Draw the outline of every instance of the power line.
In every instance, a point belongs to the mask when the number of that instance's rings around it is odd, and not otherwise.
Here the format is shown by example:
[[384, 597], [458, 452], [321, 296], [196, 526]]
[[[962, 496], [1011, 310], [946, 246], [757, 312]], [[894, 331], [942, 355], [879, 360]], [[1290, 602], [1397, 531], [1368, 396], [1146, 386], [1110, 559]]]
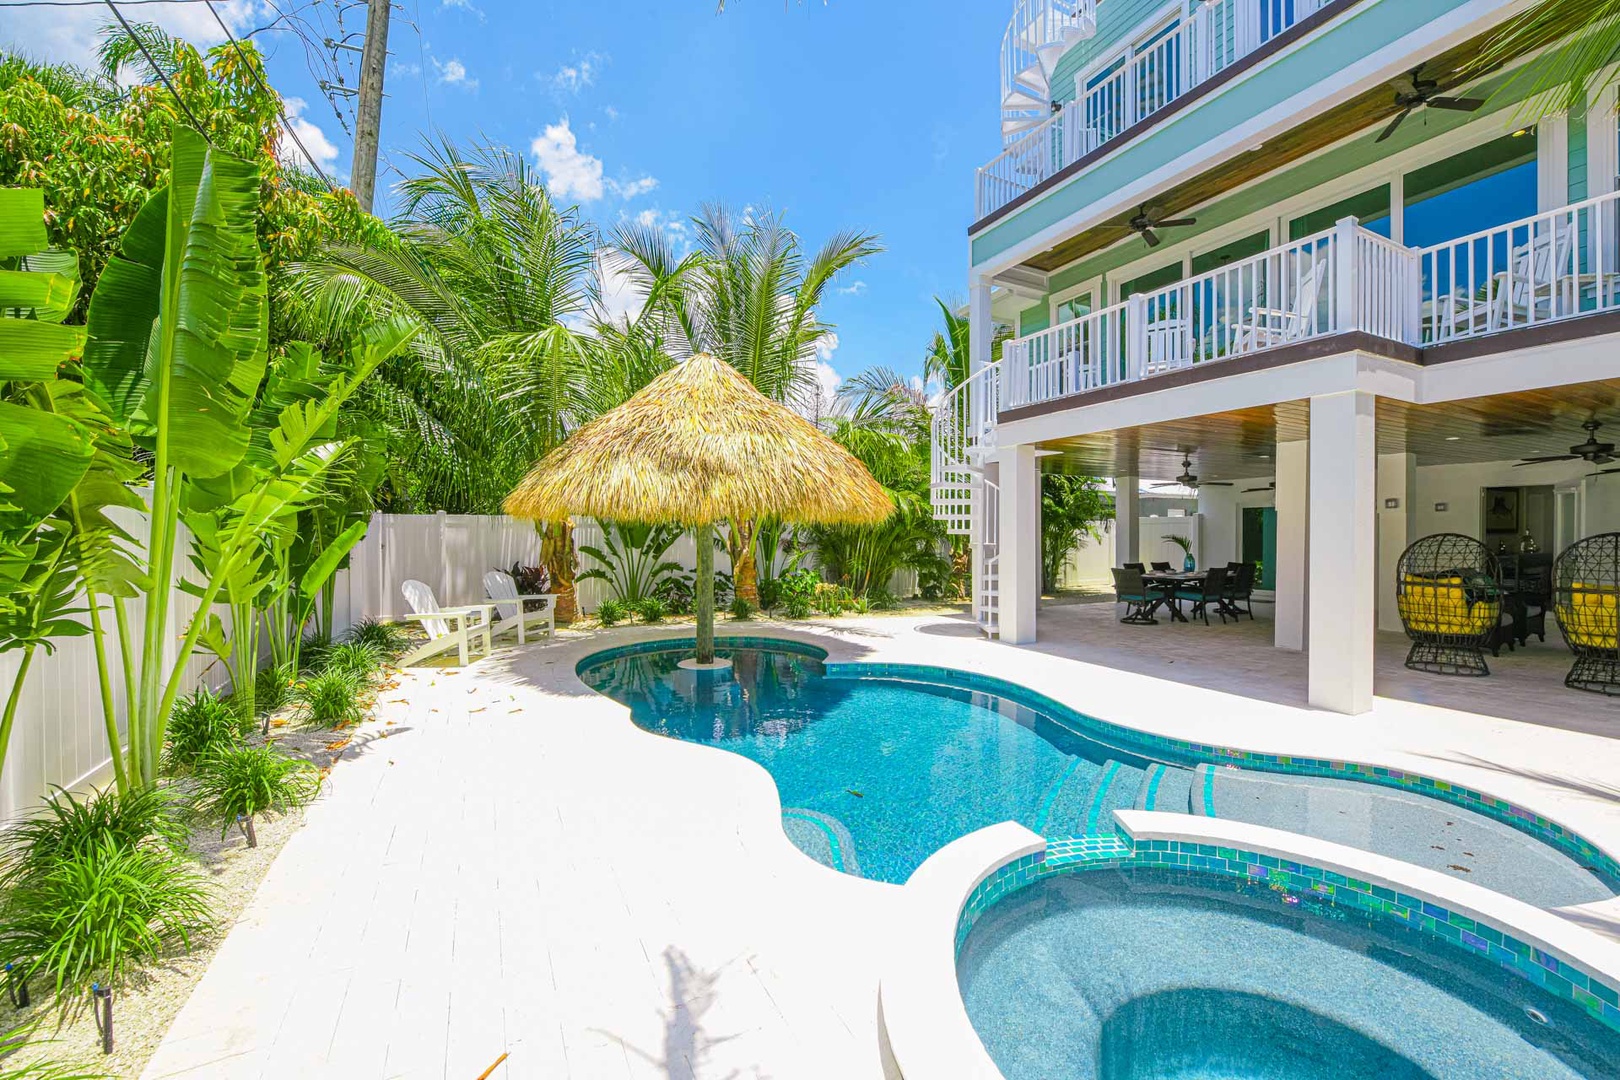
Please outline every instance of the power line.
[[167, 89], [171, 96], [190, 121], [199, 135], [211, 146], [213, 146], [201, 124], [177, 92], [169, 78], [153, 56], [145, 42], [128, 22], [113, 0], [104, 0], [105, 4], [113, 13], [125, 31], [134, 41], [152, 69]]
[[[6, 8], [47, 7], [102, 7], [105, 0], [0, 0], [0, 7]], [[157, 4], [173, 4], [206, 3], [208, 0], [121, 0], [127, 6], [139, 6]]]
[[264, 81], [256, 65], [247, 58], [239, 42], [213, 6], [211, 0], [203, 0], [209, 11], [262, 91], [277, 102], [277, 108], [287, 133], [293, 140], [311, 167], [330, 191], [335, 193], [336, 187], [321, 168], [304, 145], [287, 115], [281, 98]]

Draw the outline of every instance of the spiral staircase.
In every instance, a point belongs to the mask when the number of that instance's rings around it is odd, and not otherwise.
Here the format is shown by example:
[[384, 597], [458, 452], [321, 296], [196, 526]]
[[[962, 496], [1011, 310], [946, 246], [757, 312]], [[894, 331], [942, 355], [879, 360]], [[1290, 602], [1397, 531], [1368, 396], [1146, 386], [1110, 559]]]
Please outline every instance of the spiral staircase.
[[1001, 57], [1002, 133], [1005, 146], [1052, 114], [1051, 75], [1060, 57], [1072, 46], [1093, 36], [1096, 31], [1096, 0], [1019, 0], [1004, 35]]

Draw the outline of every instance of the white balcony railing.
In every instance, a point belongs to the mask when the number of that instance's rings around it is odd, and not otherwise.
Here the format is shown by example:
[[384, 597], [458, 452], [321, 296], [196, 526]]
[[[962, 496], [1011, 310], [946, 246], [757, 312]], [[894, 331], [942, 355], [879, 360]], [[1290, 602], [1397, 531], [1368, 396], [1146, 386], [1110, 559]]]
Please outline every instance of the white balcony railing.
[[[1082, 93], [1053, 112], [1051, 117], [1017, 137], [1003, 152], [977, 171], [976, 218], [992, 213], [1086, 154], [1108, 142], [1257, 49], [1268, 40], [1315, 12], [1327, 0], [1207, 0], [1162, 36], [1121, 54], [1113, 71], [1093, 76]], [[1006, 101], [1009, 79], [1017, 82], [1007, 65], [1026, 61], [1022, 55], [1009, 62], [1005, 43], [1003, 51], [1003, 94]]]
[[1039, 118], [1051, 97], [1047, 81], [1051, 66], [1067, 47], [1092, 36], [1096, 28], [1096, 0], [1016, 0], [1003, 39], [1001, 54], [1001, 85], [1004, 131], [1022, 126], [1029, 117]]
[[986, 454], [995, 448], [997, 416], [1001, 408], [1000, 385], [1001, 363], [985, 366], [943, 396], [933, 409], [931, 453], [931, 490], [935, 516], [944, 522], [950, 534], [971, 535], [973, 490]]
[[1614, 193], [1426, 248], [1407, 248], [1363, 228], [1351, 217], [1327, 230], [1004, 344], [999, 404], [1010, 409], [1338, 333], [1356, 331], [1421, 347], [1620, 309], [1620, 193]]

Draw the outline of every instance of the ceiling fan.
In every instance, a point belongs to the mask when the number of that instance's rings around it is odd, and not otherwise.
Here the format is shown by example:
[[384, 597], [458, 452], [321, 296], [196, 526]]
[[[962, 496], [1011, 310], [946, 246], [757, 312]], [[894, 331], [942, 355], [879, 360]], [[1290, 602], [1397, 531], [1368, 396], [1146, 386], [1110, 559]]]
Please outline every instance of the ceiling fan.
[[1169, 227], [1189, 226], [1197, 223], [1196, 217], [1164, 218], [1157, 216], [1161, 212], [1144, 203], [1132, 217], [1108, 223], [1106, 227], [1117, 229], [1127, 229], [1140, 234], [1150, 248], [1158, 246], [1162, 242], [1154, 230]]
[[1191, 473], [1190, 452], [1184, 452], [1185, 456], [1182, 465], [1183, 469], [1182, 474], [1178, 476], [1171, 482], [1152, 485], [1155, 489], [1161, 488], [1180, 487], [1190, 488], [1195, 490], [1201, 487], [1228, 487], [1233, 486], [1231, 482], [1200, 482], [1197, 475]]
[[1375, 141], [1382, 142], [1390, 138], [1407, 118], [1417, 109], [1427, 106], [1455, 111], [1473, 112], [1483, 107], [1485, 103], [1482, 99], [1445, 96], [1441, 94], [1441, 85], [1436, 81], [1423, 79], [1420, 74], [1422, 65], [1408, 73], [1397, 77], [1390, 84], [1395, 92], [1395, 103], [1400, 110]]
[[1241, 493], [1253, 493], [1260, 492], [1275, 491], [1277, 485], [1275, 479], [1266, 486], [1246, 489], [1243, 489]]
[[1582, 428], [1587, 434], [1586, 441], [1570, 446], [1568, 453], [1526, 459], [1516, 463], [1515, 467], [1561, 461], [1583, 460], [1589, 463], [1597, 465], [1607, 464], [1615, 460], [1615, 443], [1598, 441], [1597, 433], [1602, 423], [1593, 419], [1582, 424]]

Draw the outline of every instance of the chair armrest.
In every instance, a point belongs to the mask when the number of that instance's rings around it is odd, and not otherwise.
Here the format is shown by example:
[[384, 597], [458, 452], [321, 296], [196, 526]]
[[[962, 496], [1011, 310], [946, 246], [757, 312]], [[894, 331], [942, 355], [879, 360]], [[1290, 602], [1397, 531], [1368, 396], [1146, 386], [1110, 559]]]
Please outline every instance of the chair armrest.
[[555, 594], [520, 594], [515, 598], [519, 601], [538, 600], [555, 600]]
[[435, 612], [407, 613], [402, 617], [406, 619], [422, 622], [433, 619], [444, 619], [459, 622], [465, 622], [470, 614], [469, 610], [462, 608], [446, 608]]

